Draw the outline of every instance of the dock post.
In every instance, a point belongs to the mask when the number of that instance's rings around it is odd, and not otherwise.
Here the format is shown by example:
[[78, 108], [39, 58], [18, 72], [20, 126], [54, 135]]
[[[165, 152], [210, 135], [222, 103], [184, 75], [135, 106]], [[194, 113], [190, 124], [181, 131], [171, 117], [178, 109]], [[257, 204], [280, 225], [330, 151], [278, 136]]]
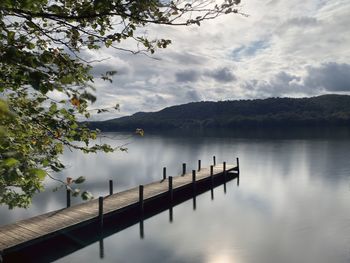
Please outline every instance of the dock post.
[[112, 195], [113, 195], [113, 180], [109, 180], [109, 194]]
[[201, 160], [198, 160], [198, 171], [202, 170], [201, 169]]
[[183, 177], [186, 173], [186, 163], [183, 163], [182, 166], [182, 175]]
[[216, 166], [216, 158], [217, 157], [213, 156], [213, 165]]
[[100, 227], [103, 228], [103, 197], [100, 196], [98, 200], [98, 215], [100, 223]]
[[140, 210], [142, 214], [144, 210], [144, 187], [143, 185], [139, 185], [139, 200]]
[[163, 180], [167, 179], [166, 178], [166, 167], [163, 167]]
[[237, 170], [239, 174], [240, 169], [239, 168], [239, 158], [237, 156], [236, 160], [237, 166]]
[[167, 178], [169, 179], [168, 182], [169, 183], [168, 188], [170, 200], [172, 203], [173, 199], [173, 178], [174, 177], [170, 176]]
[[196, 170], [192, 170], [192, 179], [193, 189], [195, 192], [196, 184]]
[[211, 200], [215, 199], [214, 198], [214, 192], [213, 190], [214, 186], [214, 182], [213, 178], [214, 180], [213, 173], [214, 175], [213, 170], [214, 166], [212, 164], [210, 167], [210, 171], [211, 187]]
[[67, 188], [66, 193], [66, 205], [68, 209], [71, 205], [71, 190]]
[[224, 190], [226, 194], [226, 185], [227, 178], [226, 174], [227, 176], [226, 171], [226, 162], [223, 162], [223, 169], [224, 183]]

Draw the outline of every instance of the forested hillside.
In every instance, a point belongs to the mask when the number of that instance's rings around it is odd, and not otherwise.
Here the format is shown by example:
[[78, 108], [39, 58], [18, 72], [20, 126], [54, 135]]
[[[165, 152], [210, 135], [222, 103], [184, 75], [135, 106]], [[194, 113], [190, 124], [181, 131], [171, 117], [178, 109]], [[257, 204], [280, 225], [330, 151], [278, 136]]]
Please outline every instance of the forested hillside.
[[130, 116], [99, 122], [93, 122], [89, 124], [104, 131], [132, 130], [139, 128], [153, 130], [176, 129], [203, 128], [227, 128], [250, 127], [271, 127], [276, 126], [280, 127], [293, 126], [317, 126], [350, 125], [350, 96], [346, 95], [322, 95], [322, 96], [307, 98], [276, 98], [249, 100], [223, 101], [215, 102], [198, 102], [169, 107], [157, 112], [140, 112]]

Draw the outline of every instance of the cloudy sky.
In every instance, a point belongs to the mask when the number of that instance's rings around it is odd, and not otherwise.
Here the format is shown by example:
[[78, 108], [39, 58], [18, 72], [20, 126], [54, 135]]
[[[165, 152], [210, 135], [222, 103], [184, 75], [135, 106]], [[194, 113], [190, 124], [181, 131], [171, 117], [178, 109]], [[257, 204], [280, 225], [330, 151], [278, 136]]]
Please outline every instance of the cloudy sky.
[[156, 111], [168, 106], [195, 101], [209, 101], [279, 97], [297, 97], [312, 96], [329, 93], [347, 94], [350, 90], [350, 0], [326, 0], [242, 0], [241, 11], [247, 13], [249, 17], [231, 14], [214, 20], [204, 22], [201, 26], [180, 27], [158, 26], [150, 26], [145, 29], [151, 37], [172, 39], [172, 45], [165, 50], [159, 50], [152, 58], [142, 55], [134, 55], [118, 52], [112, 49], [105, 49], [87, 54], [92, 59], [109, 58], [95, 65], [94, 73], [97, 75], [107, 70], [117, 70], [118, 74], [114, 76], [112, 84], [100, 81], [96, 81], [98, 100], [94, 107], [107, 107], [120, 103], [121, 111], [97, 117], [104, 119], [132, 114], [139, 111]]

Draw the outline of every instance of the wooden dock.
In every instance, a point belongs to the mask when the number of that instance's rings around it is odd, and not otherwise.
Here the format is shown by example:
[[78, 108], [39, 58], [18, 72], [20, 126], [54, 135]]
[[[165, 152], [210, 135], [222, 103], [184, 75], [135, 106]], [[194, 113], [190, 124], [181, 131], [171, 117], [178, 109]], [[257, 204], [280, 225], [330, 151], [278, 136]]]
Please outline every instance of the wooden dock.
[[133, 209], [143, 213], [144, 205], [150, 204], [154, 201], [161, 201], [165, 199], [169, 202], [173, 201], [174, 195], [184, 189], [194, 189], [203, 182], [225, 177], [229, 174], [239, 174], [239, 165], [237, 160], [237, 165], [226, 165], [226, 163], [205, 168], [200, 168], [200, 161], [198, 170], [194, 170], [190, 173], [185, 173], [179, 176], [166, 178], [165, 172], [162, 180], [121, 192], [113, 194], [80, 204], [27, 219], [11, 224], [0, 227], [0, 256], [15, 251], [15, 250], [43, 240], [48, 239], [67, 229], [76, 228], [96, 220], [102, 227], [104, 218], [110, 215]]

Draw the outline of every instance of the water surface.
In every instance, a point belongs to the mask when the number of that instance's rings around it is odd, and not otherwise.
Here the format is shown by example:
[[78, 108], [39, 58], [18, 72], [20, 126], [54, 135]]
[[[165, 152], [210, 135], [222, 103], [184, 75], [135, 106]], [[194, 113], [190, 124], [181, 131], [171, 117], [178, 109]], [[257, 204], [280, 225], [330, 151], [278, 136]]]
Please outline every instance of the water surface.
[[[61, 176], [86, 176], [88, 180], [84, 187], [96, 196], [108, 194], [108, 179], [114, 179], [118, 191], [160, 179], [162, 175], [162, 167], [167, 166], [169, 176], [181, 173], [182, 163], [186, 162], [189, 170], [196, 168], [197, 160], [202, 159], [202, 166], [210, 166], [214, 154], [219, 162], [226, 161], [233, 164], [237, 155], [240, 159], [241, 176], [239, 188], [234, 180], [228, 183], [226, 194], [222, 186], [215, 188], [213, 201], [210, 192], [198, 196], [195, 211], [191, 200], [173, 208], [174, 220], [170, 224], [168, 210], [145, 221], [144, 225], [145, 237], [140, 239], [138, 224], [104, 239], [104, 251], [102, 260], [99, 243], [93, 244], [70, 255], [62, 257], [58, 262], [206, 262], [210, 263], [229, 262], [350, 262], [350, 180], [350, 140], [349, 131], [345, 131], [307, 132], [294, 132], [242, 134], [184, 134], [148, 135], [144, 137], [134, 137], [127, 140], [113, 141], [114, 144], [130, 143], [128, 153], [84, 155], [67, 151], [63, 159], [68, 164], [68, 168]], [[17, 209], [11, 212], [2, 207], [0, 211], [1, 224], [63, 207], [65, 203], [63, 190], [55, 193], [48, 191], [36, 196], [32, 209], [26, 210]], [[117, 136], [124, 138], [123, 134], [108, 134], [109, 137]], [[48, 187], [53, 188], [52, 182], [48, 182]]]

